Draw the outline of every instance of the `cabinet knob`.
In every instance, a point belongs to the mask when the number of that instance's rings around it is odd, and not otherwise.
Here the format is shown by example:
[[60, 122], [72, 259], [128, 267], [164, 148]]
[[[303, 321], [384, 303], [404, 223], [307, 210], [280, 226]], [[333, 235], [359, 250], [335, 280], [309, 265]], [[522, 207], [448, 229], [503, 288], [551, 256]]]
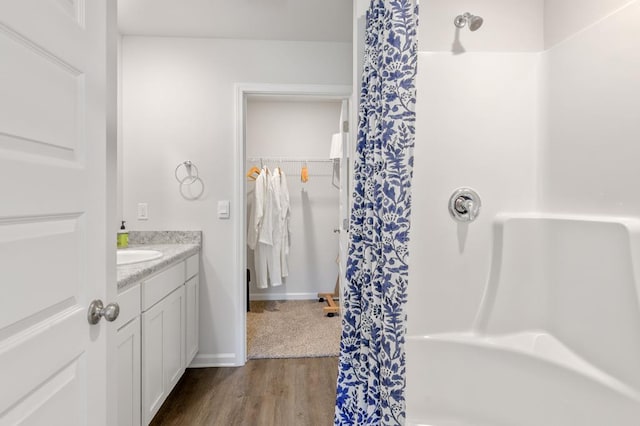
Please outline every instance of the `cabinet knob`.
[[91, 302], [89, 307], [87, 316], [89, 324], [94, 325], [98, 323], [103, 316], [107, 321], [112, 322], [117, 319], [120, 309], [118, 303], [110, 303], [105, 307], [102, 301], [98, 299]]

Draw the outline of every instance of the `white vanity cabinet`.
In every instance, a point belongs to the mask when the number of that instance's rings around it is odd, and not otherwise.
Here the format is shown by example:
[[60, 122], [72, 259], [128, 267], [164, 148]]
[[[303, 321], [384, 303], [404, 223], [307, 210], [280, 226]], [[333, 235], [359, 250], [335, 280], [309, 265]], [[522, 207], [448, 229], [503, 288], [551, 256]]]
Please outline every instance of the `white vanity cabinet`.
[[198, 350], [199, 316], [199, 255], [195, 254], [147, 278], [118, 295], [121, 315], [116, 321], [118, 332], [117, 342], [118, 372], [118, 426], [148, 425], [156, 414], [195, 356]]

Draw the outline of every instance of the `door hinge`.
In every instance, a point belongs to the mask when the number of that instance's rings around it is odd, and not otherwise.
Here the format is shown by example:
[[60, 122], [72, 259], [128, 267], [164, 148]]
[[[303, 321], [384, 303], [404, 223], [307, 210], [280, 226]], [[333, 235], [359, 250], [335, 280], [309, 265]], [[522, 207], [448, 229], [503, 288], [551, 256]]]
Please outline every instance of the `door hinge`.
[[343, 126], [341, 127], [343, 127], [342, 131], [345, 133], [348, 133], [349, 131], [349, 122], [347, 121], [343, 121]]

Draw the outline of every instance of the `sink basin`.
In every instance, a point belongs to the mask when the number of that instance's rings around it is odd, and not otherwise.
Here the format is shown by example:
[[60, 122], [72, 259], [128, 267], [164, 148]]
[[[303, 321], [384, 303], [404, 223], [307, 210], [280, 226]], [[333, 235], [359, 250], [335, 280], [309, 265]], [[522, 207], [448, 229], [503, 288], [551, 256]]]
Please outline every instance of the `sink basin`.
[[133, 249], [122, 249], [117, 251], [117, 265], [124, 265], [138, 263], [158, 259], [163, 256], [162, 252], [155, 250]]

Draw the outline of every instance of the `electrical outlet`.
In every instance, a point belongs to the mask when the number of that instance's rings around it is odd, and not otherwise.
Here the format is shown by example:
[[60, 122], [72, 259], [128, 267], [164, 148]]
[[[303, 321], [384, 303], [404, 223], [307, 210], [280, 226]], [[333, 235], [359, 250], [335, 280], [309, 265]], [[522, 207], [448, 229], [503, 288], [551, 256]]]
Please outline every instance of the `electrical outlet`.
[[138, 220], [148, 220], [148, 204], [146, 203], [138, 203], [138, 214], [137, 216]]

